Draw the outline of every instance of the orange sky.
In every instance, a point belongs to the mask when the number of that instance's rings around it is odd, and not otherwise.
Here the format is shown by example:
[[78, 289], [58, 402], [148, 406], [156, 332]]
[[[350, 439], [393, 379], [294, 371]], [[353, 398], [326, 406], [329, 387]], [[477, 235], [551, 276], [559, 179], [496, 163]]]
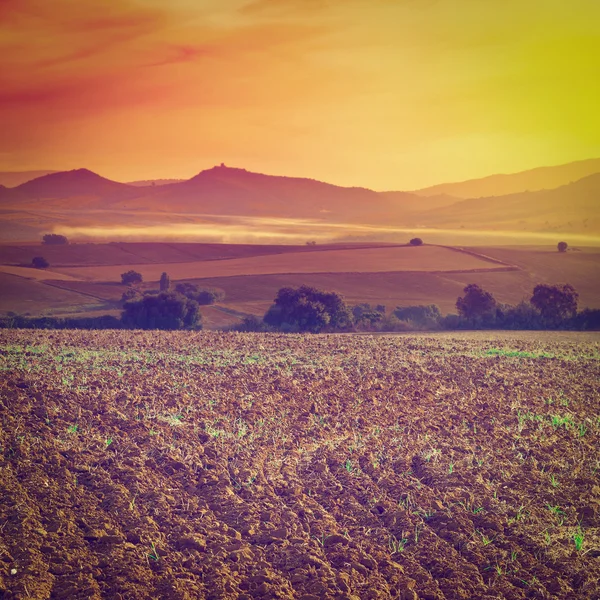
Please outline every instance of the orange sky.
[[600, 2], [596, 0], [89, 0], [0, 0], [0, 170], [89, 168], [115, 180], [190, 176], [219, 162], [261, 172], [311, 177], [343, 185], [361, 185], [379, 189], [406, 189], [600, 156]]

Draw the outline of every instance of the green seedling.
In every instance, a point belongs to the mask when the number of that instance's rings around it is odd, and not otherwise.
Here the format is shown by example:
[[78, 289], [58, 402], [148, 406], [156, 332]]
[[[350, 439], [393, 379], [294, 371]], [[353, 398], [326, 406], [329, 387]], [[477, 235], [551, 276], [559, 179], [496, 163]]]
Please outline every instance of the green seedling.
[[78, 425], [77, 424], [73, 424], [67, 428], [68, 433], [73, 434], [77, 433], [78, 429]]
[[494, 540], [494, 538], [490, 538], [486, 536], [482, 531], [476, 530], [476, 532], [480, 535], [482, 542], [484, 546], [490, 545]]
[[581, 551], [584, 543], [584, 537], [585, 537], [583, 529], [582, 529], [580, 525], [577, 530], [573, 535], [572, 538], [574, 542], [575, 546], [575, 547], [578, 552]]
[[158, 561], [160, 557], [159, 556], [154, 542], [151, 542], [151, 551], [147, 556], [152, 559], [156, 561]]
[[405, 547], [408, 542], [408, 538], [403, 538], [399, 541], [395, 536], [391, 536], [388, 543], [388, 546], [391, 554], [398, 554], [404, 551]]

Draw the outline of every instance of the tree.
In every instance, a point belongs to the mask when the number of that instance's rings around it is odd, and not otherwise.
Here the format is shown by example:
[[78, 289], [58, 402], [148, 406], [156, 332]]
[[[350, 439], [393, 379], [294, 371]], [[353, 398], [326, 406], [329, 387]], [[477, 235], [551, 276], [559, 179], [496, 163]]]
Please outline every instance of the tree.
[[32, 258], [32, 266], [35, 268], [41, 269], [45, 269], [49, 267], [50, 265], [48, 261], [43, 257], [39, 256]]
[[134, 329], [159, 329], [163, 330], [188, 329], [201, 329], [201, 317], [197, 303], [179, 294], [170, 292], [163, 292], [157, 295], [149, 295], [137, 300], [131, 300], [125, 303], [121, 319], [123, 326]]
[[530, 301], [532, 305], [536, 307], [544, 319], [549, 323], [553, 325], [557, 325], [563, 320], [572, 317], [576, 314], [579, 296], [576, 290], [570, 284], [554, 285], [540, 284], [535, 287]]
[[188, 298], [196, 301], [200, 305], [210, 305], [221, 300], [226, 296], [223, 290], [209, 288], [203, 289], [194, 284], [186, 282], [177, 284], [175, 289], [177, 293], [180, 293]]
[[409, 243], [413, 246], [419, 246], [423, 244], [423, 242], [421, 238], [415, 237], [417, 238], [412, 238]]
[[123, 304], [128, 301], [136, 299], [136, 300], [140, 298], [142, 294], [141, 293], [138, 289], [133, 288], [129, 288], [125, 290], [125, 291], [122, 295], [121, 299], [121, 303]]
[[163, 272], [160, 279], [160, 291], [167, 291], [170, 287], [170, 279], [167, 273]]
[[469, 319], [475, 319], [480, 318], [486, 315], [491, 315], [496, 307], [496, 301], [492, 294], [482, 289], [476, 284], [469, 284], [463, 289], [465, 296], [457, 298], [456, 307], [461, 317]]
[[45, 234], [43, 237], [43, 244], [48, 245], [64, 245], [68, 244], [68, 240], [65, 236], [56, 234]]
[[132, 285], [142, 283], [143, 279], [141, 274], [133, 270], [128, 271], [128, 272], [121, 274], [121, 283], [125, 285]]
[[557, 247], [558, 251], [562, 253], [567, 251], [568, 245], [566, 242], [562, 241], [558, 243]]
[[288, 288], [280, 288], [274, 302], [265, 315], [264, 320], [268, 325], [287, 331], [318, 332], [325, 328], [338, 329], [346, 329], [352, 325], [352, 314], [340, 296], [332, 292], [325, 292], [306, 286], [302, 286], [298, 289]]

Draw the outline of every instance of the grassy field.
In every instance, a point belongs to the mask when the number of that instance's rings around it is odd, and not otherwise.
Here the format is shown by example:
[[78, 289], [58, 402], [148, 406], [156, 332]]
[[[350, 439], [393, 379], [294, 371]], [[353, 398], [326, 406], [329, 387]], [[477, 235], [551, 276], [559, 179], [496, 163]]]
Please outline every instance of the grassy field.
[[600, 344], [597, 334], [454, 334], [413, 336], [289, 335], [124, 332], [0, 331], [0, 528], [0, 596], [9, 600], [20, 598], [191, 598], [404, 599], [529, 598], [594, 599], [600, 596], [600, 411]]
[[[240, 313], [262, 315], [281, 287], [308, 285], [341, 293], [350, 305], [366, 302], [385, 305], [392, 311], [397, 305], [437, 304], [444, 313], [454, 312], [456, 299], [468, 283], [476, 283], [493, 293], [499, 302], [514, 304], [531, 297], [532, 289], [539, 283], [570, 283], [579, 291], [581, 307], [600, 307], [600, 249], [583, 247], [560, 255], [554, 246], [480, 247], [459, 249], [431, 246], [416, 247], [310, 246], [263, 246], [212, 244], [141, 244], [80, 244], [62, 247], [0, 246], [0, 277], [10, 288], [0, 295], [0, 312], [62, 313], [87, 313], [91, 305], [105, 307], [106, 311], [114, 311], [125, 289], [120, 283], [120, 273], [130, 269], [139, 270], [145, 277], [144, 290], [157, 289], [157, 281], [163, 271], [169, 272], [172, 282], [192, 281], [200, 286], [222, 288], [226, 295], [222, 307]], [[47, 250], [57, 254], [51, 258], [51, 270], [43, 271], [17, 265]], [[212, 311], [211, 323], [225, 318]], [[36, 282], [27, 282], [25, 278], [43, 278]]]
[[175, 263], [242, 258], [275, 254], [317, 252], [333, 249], [372, 247], [386, 246], [386, 244], [371, 244], [299, 245], [214, 244], [206, 243], [161, 243], [143, 242], [131, 243], [120, 242], [116, 243], [81, 243], [52, 246], [37, 244], [26, 244], [20, 245], [0, 244], [0, 264], [17, 266], [30, 264], [34, 256], [42, 255], [55, 267], [119, 265], [165, 263]]
[[[320, 273], [357, 272], [364, 273], [379, 272], [442, 271], [502, 268], [497, 264], [487, 262], [476, 256], [442, 247], [432, 246], [413, 247], [403, 246], [401, 247], [334, 250], [311, 252], [276, 254], [256, 257], [215, 261], [205, 261], [165, 264], [130, 264], [131, 268], [141, 273], [146, 281], [158, 281], [163, 271], [168, 271], [173, 280], [250, 275], [301, 273]], [[99, 266], [97, 267], [77, 267], [53, 269], [54, 271], [77, 279], [91, 281], [118, 281], [123, 270], [121, 266]]]

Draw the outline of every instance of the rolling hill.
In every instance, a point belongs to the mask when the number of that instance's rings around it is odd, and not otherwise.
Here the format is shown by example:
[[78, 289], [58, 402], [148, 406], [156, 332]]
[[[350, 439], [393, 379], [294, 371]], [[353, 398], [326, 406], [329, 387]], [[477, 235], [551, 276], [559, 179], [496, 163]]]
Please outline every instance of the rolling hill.
[[[600, 174], [590, 175], [552, 190], [522, 191], [512, 194], [463, 199], [444, 193], [426, 197], [409, 192], [378, 192], [365, 188], [346, 188], [310, 179], [267, 175], [221, 165], [201, 172], [189, 180], [161, 185], [137, 186], [112, 181], [85, 169], [49, 174], [12, 188], [0, 187], [0, 232], [6, 232], [10, 241], [39, 239], [40, 235], [49, 231], [74, 235], [75, 239], [129, 240], [131, 235], [148, 240], [171, 239], [185, 241], [274, 242], [298, 243], [314, 237], [321, 242], [338, 240], [406, 242], [413, 234], [427, 236], [427, 241], [448, 244], [466, 243], [460, 236], [476, 232], [517, 232], [523, 242], [523, 232], [574, 236], [572, 241], [595, 243], [600, 235], [600, 217], [597, 210], [597, 199], [600, 195]], [[574, 175], [575, 168], [566, 164], [560, 173]], [[595, 161], [585, 161], [585, 169], [593, 169]]]
[[478, 198], [465, 200], [424, 213], [420, 215], [421, 222], [436, 227], [452, 227], [461, 226], [489, 228], [490, 224], [499, 229], [507, 228], [553, 230], [567, 231], [572, 230], [583, 231], [587, 229], [597, 232], [600, 228], [600, 215], [598, 211], [598, 201], [600, 197], [600, 172], [554, 190], [543, 190], [535, 192], [524, 192], [497, 197]]
[[120, 199], [137, 193], [134, 187], [107, 179], [86, 169], [78, 169], [69, 171], [53, 173], [31, 180], [16, 187], [14, 191], [24, 198], [32, 199], [36, 198], [43, 199], [59, 199], [77, 197], [86, 197], [106, 199]]
[[600, 173], [600, 159], [590, 159], [557, 166], [543, 167], [512, 174], [498, 174], [476, 179], [461, 182], [440, 184], [414, 191], [414, 194], [427, 197], [446, 194], [459, 198], [475, 198], [487, 196], [499, 196], [528, 191], [535, 191], [560, 187], [590, 175]]

